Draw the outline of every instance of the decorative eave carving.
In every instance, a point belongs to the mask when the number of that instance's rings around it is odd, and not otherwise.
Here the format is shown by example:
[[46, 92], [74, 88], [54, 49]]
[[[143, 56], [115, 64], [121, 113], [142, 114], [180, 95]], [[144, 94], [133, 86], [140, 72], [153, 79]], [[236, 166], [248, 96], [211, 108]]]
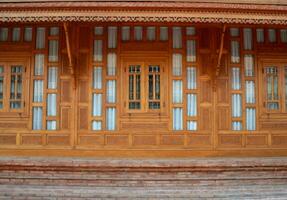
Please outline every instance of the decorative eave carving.
[[81, 21], [88, 22], [181, 22], [204, 23], [213, 23], [236, 24], [266, 24], [287, 25], [287, 12], [282, 13], [271, 12], [273, 13], [251, 12], [240, 12], [224, 11], [190, 10], [162, 10], [152, 9], [148, 10], [112, 9], [93, 10], [89, 9], [75, 9], [71, 10], [61, 9], [50, 9], [10, 10], [0, 10], [0, 22], [77, 22]]

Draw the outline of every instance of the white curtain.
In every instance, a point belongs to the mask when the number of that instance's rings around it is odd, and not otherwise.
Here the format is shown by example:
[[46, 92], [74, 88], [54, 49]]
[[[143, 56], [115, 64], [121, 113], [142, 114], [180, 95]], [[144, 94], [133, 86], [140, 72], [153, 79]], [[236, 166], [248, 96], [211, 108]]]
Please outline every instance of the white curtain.
[[33, 98], [33, 102], [43, 102], [43, 80], [34, 80], [34, 85]]
[[20, 31], [22, 30], [18, 27], [16, 27], [12, 29], [12, 41], [17, 42], [15, 41], [20, 41], [20, 37], [21, 33]]
[[102, 122], [100, 121], [92, 121], [92, 130], [98, 131], [96, 130], [102, 130]]
[[107, 75], [110, 76], [115, 76], [116, 74], [116, 67], [117, 55], [114, 53], [108, 53], [107, 58]]
[[39, 27], [37, 28], [36, 37], [36, 49], [44, 49], [45, 47], [45, 33], [46, 29], [43, 27]]
[[34, 73], [34, 75], [38, 76], [43, 75], [44, 67], [44, 61], [45, 57], [44, 54], [36, 54], [35, 57]]
[[244, 60], [245, 72], [245, 76], [254, 76], [254, 60], [253, 55], [247, 54], [245, 55], [244, 56]]
[[237, 131], [238, 131], [242, 130], [242, 122], [238, 121], [233, 121], [232, 124], [232, 130]]
[[190, 36], [194, 36], [195, 34], [195, 27], [186, 27], [186, 35]]
[[57, 125], [56, 120], [48, 120], [46, 126], [47, 124], [47, 130], [56, 130], [57, 129]]
[[48, 60], [51, 62], [57, 62], [58, 60], [58, 40], [50, 40], [49, 43], [49, 53]]
[[237, 28], [230, 28], [230, 34], [232, 37], [236, 37], [239, 36], [239, 29]]
[[103, 27], [95, 27], [94, 30], [94, 34], [97, 35], [103, 35]]
[[160, 40], [163, 41], [167, 41], [168, 39], [168, 27], [160, 27]]
[[244, 49], [247, 50], [252, 50], [252, 41], [253, 43], [252, 34], [252, 29], [250, 28], [245, 28], [243, 29], [244, 43]]
[[57, 85], [58, 73], [58, 68], [56, 67], [49, 67], [48, 70], [48, 89], [57, 89]]
[[232, 94], [232, 117], [241, 117], [242, 115], [242, 99], [241, 94]]
[[187, 130], [194, 131], [198, 130], [197, 129], [197, 122], [195, 121], [187, 121]]
[[42, 128], [42, 107], [33, 107], [33, 118], [32, 129], [35, 130], [41, 130]]
[[173, 67], [172, 65], [173, 70], [171, 71], [173, 71], [173, 75], [176, 76], [181, 76], [182, 74], [182, 55], [180, 54], [173, 54]]
[[232, 70], [232, 89], [235, 90], [239, 90], [241, 87], [240, 68], [236, 67], [233, 67]]
[[102, 67], [94, 67], [93, 74], [93, 89], [102, 89]]
[[231, 62], [234, 63], [239, 63], [240, 61], [240, 55], [239, 51], [240, 53], [239, 46], [239, 42], [237, 41], [231, 41]]
[[187, 62], [195, 62], [196, 60], [196, 41], [194, 40], [187, 40], [187, 53], [186, 58]]
[[256, 112], [254, 108], [246, 108], [246, 129], [252, 131], [252, 130], [256, 130]]
[[178, 48], [182, 48], [182, 32], [181, 27], [174, 27], [172, 28], [173, 32], [173, 48], [178, 49]]
[[108, 27], [108, 48], [116, 48], [117, 46], [117, 27]]
[[108, 108], [106, 110], [106, 129], [109, 130], [115, 130], [116, 126], [116, 109], [112, 107]]
[[126, 41], [130, 40], [130, 27], [128, 26], [124, 26], [120, 29], [122, 30], [122, 41]]
[[173, 103], [182, 103], [183, 101], [183, 91], [182, 80], [173, 80]]
[[32, 28], [30, 27], [26, 27], [24, 30], [24, 40], [25, 42], [29, 42], [32, 41]]
[[273, 43], [276, 42], [276, 30], [274, 29], [268, 29], [268, 32], [269, 42]]
[[154, 27], [147, 27], [147, 40], [152, 41], [156, 39], [156, 28]]
[[250, 103], [254, 104], [255, 102], [255, 85], [254, 81], [247, 81], [245, 82], [246, 92], [246, 103]]
[[134, 29], [134, 40], [138, 40], [136, 41], [142, 40], [142, 35], [143, 33], [142, 32], [143, 30], [141, 26], [135, 26]]
[[187, 116], [192, 117], [196, 116], [197, 114], [197, 95], [195, 94], [187, 94]]
[[282, 29], [280, 30], [281, 42], [286, 43], [287, 43], [287, 29]]
[[102, 94], [93, 94], [93, 108], [92, 115], [95, 116], [101, 116], [102, 114]]
[[194, 67], [187, 67], [187, 89], [196, 89], [197, 85], [196, 72], [196, 68]]
[[98, 62], [102, 61], [103, 57], [102, 53], [103, 49], [103, 41], [101, 40], [94, 40], [94, 53], [93, 58], [94, 56], [94, 61], [98, 61]]
[[182, 108], [173, 108], [173, 130], [183, 130], [183, 115]]
[[48, 94], [47, 97], [47, 116], [56, 116], [57, 114], [57, 107], [56, 109], [57, 105], [56, 106], [57, 102], [57, 94], [53, 94], [55, 93], [51, 94]]
[[263, 28], [260, 28], [256, 29], [257, 42], [259, 43], [263, 43], [264, 41], [264, 29]]
[[106, 96], [107, 100], [106, 98], [107, 103], [116, 103], [116, 80], [109, 80], [105, 83], [107, 83], [107, 87]]
[[58, 36], [59, 34], [59, 27], [51, 27], [50, 30], [50, 35], [53, 36]]
[[0, 30], [0, 41], [7, 41], [8, 39], [8, 28], [6, 27], [1, 27]]

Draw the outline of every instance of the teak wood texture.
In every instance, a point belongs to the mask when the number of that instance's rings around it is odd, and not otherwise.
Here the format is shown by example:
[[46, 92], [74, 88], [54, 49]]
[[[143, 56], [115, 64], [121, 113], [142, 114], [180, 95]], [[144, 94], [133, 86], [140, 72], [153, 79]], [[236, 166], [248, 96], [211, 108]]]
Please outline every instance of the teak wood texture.
[[[279, 112], [267, 112], [265, 106], [264, 68], [269, 65], [281, 67], [279, 71], [287, 66], [287, 44], [280, 41], [279, 30], [283, 27], [261, 26], [237, 26], [227, 25], [224, 37], [222, 52], [220, 53], [222, 27], [218, 25], [189, 24], [131, 23], [104, 23], [100, 24], [88, 23], [71, 23], [68, 27], [70, 46], [68, 51], [63, 24], [3, 24], [8, 28], [21, 27], [21, 38], [19, 42], [12, 42], [10, 33], [7, 42], [0, 42], [0, 66], [20, 64], [25, 68], [23, 79], [23, 109], [18, 112], [0, 111], [0, 154], [28, 155], [97, 156], [150, 156], [154, 157], [221, 156], [235, 155], [240, 156], [274, 156], [287, 155], [287, 114], [286, 110], [283, 71], [280, 75], [279, 98], [281, 107]], [[249, 80], [255, 82], [256, 104], [247, 106], [242, 100], [242, 108], [251, 107], [256, 109], [256, 131], [233, 131], [231, 125], [232, 119], [232, 94], [242, 94], [242, 99], [245, 98], [244, 83]], [[141, 92], [141, 110], [128, 109], [129, 75], [128, 67], [132, 65], [138, 65], [142, 67]], [[148, 89], [147, 75], [149, 65], [160, 65], [160, 110], [149, 110], [147, 97]], [[197, 95], [197, 116], [189, 117], [183, 112], [183, 130], [177, 131], [173, 130], [173, 121], [172, 114], [174, 107], [186, 109], [187, 105], [186, 95], [190, 93]], [[232, 78], [231, 67], [237, 67], [244, 71], [243, 60], [243, 54], [249, 54], [254, 56], [254, 77], [246, 77], [241, 73], [242, 85], [240, 90], [236, 91], [232, 89]], [[32, 106], [43, 106], [43, 129], [46, 129], [46, 120], [57, 120], [57, 130], [53, 131], [43, 130], [32, 130]], [[121, 26], [140, 26], [144, 27], [143, 37], [142, 41], [135, 41], [132, 33], [129, 41], [121, 41]], [[261, 45], [256, 42], [256, 28], [275, 28], [277, 32], [277, 41], [271, 44], [266, 41]], [[147, 41], [145, 31], [147, 26], [155, 26], [157, 30], [161, 26], [168, 26], [168, 41], [160, 41], [160, 32], [156, 30], [156, 39], [152, 41]], [[58, 67], [58, 89], [47, 89], [47, 70], [48, 66]], [[172, 90], [173, 80], [183, 80], [183, 102], [178, 104], [173, 103]], [[33, 81], [39, 79], [44, 80], [44, 87], [43, 102], [39, 103], [33, 102]], [[105, 111], [109, 107], [116, 107], [116, 129], [112, 132], [105, 129], [106, 120]], [[48, 62], [48, 40], [59, 40], [59, 58], [57, 62]], [[57, 116], [46, 116], [47, 108], [46, 96], [51, 93], [57, 93]], [[44, 75], [40, 77], [34, 75], [35, 53], [45, 53], [45, 62]], [[44, 49], [38, 51], [35, 46], [36, 27], [46, 27], [46, 44]], [[116, 103], [106, 103], [106, 84], [107, 80], [115, 80], [117, 88], [116, 95]], [[182, 53], [182, 76], [176, 76], [172, 74], [172, 53]], [[172, 49], [172, 26], [182, 26], [182, 48]], [[92, 97], [94, 93], [102, 94], [102, 116], [92, 116]], [[233, 64], [230, 59], [230, 40], [240, 41], [240, 62]], [[242, 32], [244, 27], [252, 28], [253, 40], [253, 50], [244, 50]], [[186, 43], [187, 39], [196, 41], [196, 61], [186, 62]], [[107, 76], [107, 53], [117, 53], [116, 73], [114, 76]], [[197, 88], [190, 90], [186, 88], [187, 66], [196, 68], [196, 82]], [[111, 49], [107, 48], [108, 35], [107, 26], [117, 26], [117, 47]], [[93, 68], [97, 66], [102, 67], [102, 89], [93, 89]], [[96, 39], [103, 40], [103, 61], [93, 61], [94, 43]], [[31, 42], [24, 42], [23, 29], [28, 26], [33, 28], [33, 38]], [[92, 131], [92, 120], [98, 120], [102, 122], [103, 131]], [[197, 121], [197, 131], [188, 131], [186, 125], [187, 120]], [[60, 27], [60, 32], [58, 36], [49, 36], [48, 29], [54, 26]], [[231, 38], [229, 31], [230, 27], [238, 27], [240, 31], [239, 36]], [[186, 35], [185, 27], [194, 26], [196, 30], [196, 35]], [[104, 31], [102, 35], [94, 35], [94, 26], [104, 26]], [[246, 116], [243, 109], [243, 114], [240, 120], [245, 128]], [[219, 53], [221, 56], [219, 73], [216, 74]], [[8, 102], [7, 95], [3, 100], [4, 104]], [[71, 74], [71, 64], [74, 70]], [[265, 34], [265, 41], [269, 37]]]

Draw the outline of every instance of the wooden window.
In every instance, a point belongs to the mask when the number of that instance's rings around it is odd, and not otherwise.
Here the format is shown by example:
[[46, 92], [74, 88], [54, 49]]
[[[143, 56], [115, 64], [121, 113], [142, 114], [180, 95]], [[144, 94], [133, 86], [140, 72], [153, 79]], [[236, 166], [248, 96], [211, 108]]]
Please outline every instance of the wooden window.
[[154, 41], [156, 38], [156, 27], [152, 26], [153, 27], [147, 27], [147, 40], [150, 41]]
[[116, 48], [117, 46], [117, 27], [111, 26], [109, 27], [108, 28], [108, 48]]
[[21, 31], [20, 27], [14, 27], [12, 30], [12, 40], [13, 42], [17, 42], [20, 41], [21, 37]]
[[168, 27], [160, 27], [160, 41], [167, 41], [168, 39]]
[[186, 27], [186, 35], [189, 36], [195, 36], [196, 33], [195, 28], [196, 27]]
[[7, 41], [8, 39], [9, 29], [6, 27], [0, 27], [0, 41], [3, 42]]
[[268, 29], [268, 34], [269, 42], [271, 43], [275, 43], [277, 39], [276, 34], [276, 30], [274, 29]]
[[128, 26], [124, 26], [120, 29], [122, 30], [121, 36], [122, 34], [122, 41], [129, 41], [130, 39], [130, 27]]
[[265, 39], [264, 34], [264, 29], [263, 28], [259, 28], [257, 29], [256, 29], [257, 43], [264, 43], [264, 37]]
[[36, 49], [44, 49], [45, 47], [45, 42], [46, 28], [44, 27], [39, 27], [37, 28], [36, 39]]
[[33, 37], [33, 31], [32, 27], [25, 27], [24, 32], [24, 41], [27, 42], [31, 42]]
[[281, 29], [280, 32], [281, 42], [283, 43], [287, 43], [287, 29]]
[[161, 69], [160, 71], [160, 66], [156, 66], [149, 65], [148, 68], [149, 71], [148, 76], [148, 96], [148, 108], [151, 109], [160, 109], [160, 88], [160, 75]]
[[128, 70], [129, 84], [128, 86], [129, 90], [128, 94], [129, 98], [128, 97], [129, 101], [128, 105], [129, 109], [141, 109], [141, 86], [142, 88], [141, 81], [141, 66], [139, 65], [134, 65], [136, 66], [131, 65]]
[[279, 92], [279, 76], [278, 67], [276, 66], [268, 66], [264, 68], [264, 76], [265, 82], [264, 80], [265, 86], [265, 102], [267, 110], [272, 111], [279, 111], [280, 107]]
[[182, 48], [182, 31], [181, 27], [174, 27], [172, 28], [173, 32], [173, 47], [174, 49], [178, 49]]
[[143, 30], [142, 26], [135, 26], [134, 29], [134, 40], [139, 41], [143, 39]]

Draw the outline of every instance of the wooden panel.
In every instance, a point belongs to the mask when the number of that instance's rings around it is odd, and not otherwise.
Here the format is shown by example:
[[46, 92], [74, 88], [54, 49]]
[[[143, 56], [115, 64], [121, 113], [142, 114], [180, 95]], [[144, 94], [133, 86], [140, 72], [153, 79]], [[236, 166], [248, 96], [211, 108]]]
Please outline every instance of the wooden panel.
[[62, 107], [61, 110], [61, 128], [62, 130], [69, 129], [70, 129], [70, 123], [72, 119], [70, 115], [70, 108], [68, 107]]
[[[266, 122], [262, 122], [261, 121], [260, 126], [262, 129], [273, 130], [280, 130], [284, 129], [287, 130], [287, 124], [286, 120], [282, 121], [278, 121], [272, 120], [273, 121]], [[286, 132], [287, 134], [287, 131]]]
[[104, 145], [104, 136], [102, 135], [98, 135], [94, 136], [80, 136], [79, 139], [79, 145], [95, 146]]
[[188, 135], [187, 144], [192, 146], [199, 147], [207, 146], [211, 145], [211, 136], [209, 135]]
[[82, 130], [87, 130], [88, 128], [88, 109], [84, 107], [80, 107], [82, 108], [79, 108], [79, 129]]
[[201, 29], [200, 30], [200, 36], [201, 34], [200, 41], [200, 48], [205, 49], [209, 49], [210, 47], [210, 40], [209, 40], [205, 38], [210, 38], [211, 33], [210, 32], [211, 30], [207, 28], [203, 28]]
[[210, 59], [211, 55], [208, 53], [203, 53], [205, 54], [200, 54], [201, 62], [200, 75], [202, 76], [209, 75], [210, 67], [210, 63], [211, 57]]
[[164, 145], [183, 145], [184, 143], [184, 135], [162, 135], [161, 138], [161, 144]]
[[80, 53], [79, 55], [78, 62], [79, 72], [80, 76], [83, 76], [88, 74], [88, 55], [90, 54], [86, 53]]
[[68, 55], [65, 53], [63, 53], [62, 56], [62, 66], [61, 71], [62, 75], [66, 75], [70, 74], [69, 64]]
[[89, 92], [88, 87], [88, 81], [86, 80], [79, 80], [79, 96], [78, 94], [79, 98], [79, 102], [82, 103], [88, 103], [88, 90]]
[[218, 79], [217, 82], [217, 102], [220, 103], [228, 103], [229, 101], [229, 92], [228, 88], [229, 90], [228, 80], [226, 79]]
[[156, 145], [156, 136], [154, 135], [137, 135], [133, 136], [133, 145], [137, 146], [146, 145]]
[[218, 126], [218, 130], [229, 130], [230, 128], [230, 122], [229, 107], [218, 107], [217, 118], [218, 116], [217, 120]]
[[241, 147], [242, 145], [242, 136], [240, 135], [219, 135], [219, 145], [223, 147], [225, 146], [228, 147]]
[[130, 42], [126, 42], [121, 44], [121, 50], [122, 52], [126, 51], [128, 52], [133, 51], [131, 52], [138, 51], [168, 51], [169, 43], [167, 42], [156, 42], [148, 43]]
[[202, 130], [211, 130], [212, 124], [212, 120], [211, 111], [210, 113], [211, 108], [207, 107], [202, 107], [204, 108], [200, 108], [199, 121], [199, 129]]
[[121, 146], [128, 146], [129, 142], [129, 137], [126, 135], [107, 135], [106, 138], [106, 145]]
[[287, 135], [272, 135], [271, 140], [272, 147], [273, 146], [279, 147], [283, 147], [287, 148]]
[[88, 49], [90, 45], [90, 34], [91, 28], [87, 26], [88, 27], [80, 27], [79, 34], [79, 45], [80, 49]]
[[20, 128], [18, 129], [24, 128], [22, 129], [27, 128], [27, 121], [23, 121], [25, 120], [21, 121], [17, 121], [11, 122], [4, 121], [6, 122], [0, 122], [0, 127], [3, 128]]
[[212, 97], [212, 85], [211, 80], [201, 80], [200, 83], [201, 88], [200, 93], [200, 102], [203, 103], [211, 103]]
[[257, 135], [259, 136], [253, 135], [246, 135], [246, 146], [266, 146], [267, 144], [267, 135]]
[[11, 134], [9, 135], [0, 135], [0, 145], [16, 145], [16, 134]]
[[38, 134], [34, 134], [32, 135], [22, 135], [22, 144], [25, 145], [42, 145], [42, 135]]
[[72, 101], [71, 94], [71, 85], [70, 80], [61, 80], [61, 102], [70, 102]]
[[122, 129], [127, 130], [139, 130], [141, 131], [154, 129], [152, 130], [167, 130], [168, 128], [168, 123], [166, 122], [159, 122], [155, 123], [147, 122], [122, 122], [121, 125]]
[[70, 144], [70, 140], [69, 136], [57, 135], [48, 135], [47, 138], [47, 144], [50, 145], [54, 145], [59, 146], [68, 145]]

